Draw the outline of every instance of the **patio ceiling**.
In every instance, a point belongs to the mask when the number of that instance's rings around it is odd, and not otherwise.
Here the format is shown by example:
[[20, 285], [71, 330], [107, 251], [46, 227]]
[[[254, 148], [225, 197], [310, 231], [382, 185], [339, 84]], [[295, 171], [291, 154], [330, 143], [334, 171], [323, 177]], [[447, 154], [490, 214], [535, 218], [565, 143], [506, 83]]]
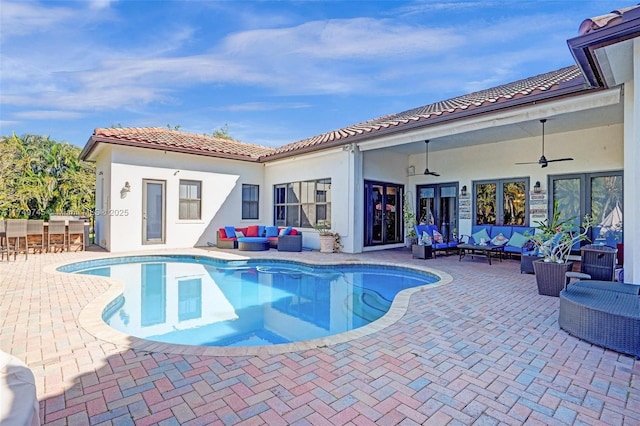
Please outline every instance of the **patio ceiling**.
[[361, 150], [383, 149], [408, 155], [424, 153], [424, 139], [430, 139], [430, 151], [437, 151], [532, 137], [541, 135], [540, 118], [548, 118], [545, 134], [549, 135], [568, 132], [583, 129], [619, 124], [623, 122], [623, 105], [621, 95], [618, 102], [611, 100], [603, 102], [608, 104], [592, 108], [553, 114], [549, 112], [555, 108], [549, 106], [539, 108], [538, 112], [524, 112], [523, 115], [532, 117], [519, 121], [501, 124], [501, 119], [484, 118], [487, 124], [483, 127], [467, 131], [462, 131], [454, 125], [449, 133], [444, 135], [437, 135], [443, 133], [437, 127], [421, 129], [403, 135], [395, 140], [381, 141], [374, 141], [370, 144], [364, 143], [358, 144]]

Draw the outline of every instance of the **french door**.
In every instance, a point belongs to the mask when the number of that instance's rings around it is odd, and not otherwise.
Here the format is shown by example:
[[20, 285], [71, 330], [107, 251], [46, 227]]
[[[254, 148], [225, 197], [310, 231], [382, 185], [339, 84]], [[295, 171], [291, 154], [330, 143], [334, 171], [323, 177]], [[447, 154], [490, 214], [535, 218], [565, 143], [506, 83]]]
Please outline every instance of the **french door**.
[[165, 243], [165, 232], [166, 196], [165, 181], [153, 180], [145, 180], [143, 182], [142, 224], [142, 244], [161, 244]]
[[399, 243], [403, 241], [402, 205], [404, 186], [396, 184], [370, 181], [364, 181], [364, 188], [365, 199], [364, 204], [365, 208], [364, 229], [364, 246], [372, 246], [377, 245]]
[[623, 243], [623, 225], [622, 221], [623, 201], [623, 171], [588, 173], [550, 176], [549, 214], [551, 215], [555, 200], [561, 213], [561, 219], [575, 218], [578, 223], [587, 214], [592, 217], [594, 223], [588, 234], [589, 239], [594, 243], [600, 243], [615, 247], [619, 243]]
[[452, 241], [454, 233], [458, 234], [458, 212], [457, 208], [458, 202], [458, 183], [446, 183], [444, 184], [439, 184], [421, 185], [417, 187], [417, 202], [418, 208], [417, 217], [419, 223], [437, 225], [440, 232], [444, 237], [446, 241]]

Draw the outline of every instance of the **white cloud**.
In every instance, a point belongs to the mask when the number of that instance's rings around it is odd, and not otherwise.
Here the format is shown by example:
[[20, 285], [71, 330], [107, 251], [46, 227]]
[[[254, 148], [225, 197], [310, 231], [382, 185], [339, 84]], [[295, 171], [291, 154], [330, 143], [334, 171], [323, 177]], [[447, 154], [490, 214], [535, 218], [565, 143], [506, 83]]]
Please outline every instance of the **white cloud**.
[[247, 103], [230, 105], [218, 109], [236, 112], [243, 111], [269, 111], [287, 109], [295, 109], [308, 108], [311, 106], [307, 103], [279, 103], [257, 102], [251, 102]]
[[[268, 21], [274, 28], [261, 28], [235, 32], [216, 42], [199, 39], [202, 29], [172, 21], [158, 32], [150, 32], [147, 39], [115, 46], [94, 35], [100, 26], [82, 26], [88, 14], [96, 23], [103, 19], [116, 24], [128, 17], [118, 17], [108, 1], [96, 0], [80, 8], [40, 6], [36, 3], [2, 2], [3, 46], [0, 60], [3, 88], [0, 98], [1, 104], [35, 109], [34, 115], [44, 111], [69, 111], [73, 113], [108, 110], [142, 111], [148, 105], [182, 103], [182, 91], [203, 85], [207, 87], [236, 85], [264, 89], [271, 95], [319, 95], [439, 93], [443, 90], [465, 92], [489, 87], [516, 76], [528, 63], [566, 57], [566, 66], [571, 62], [564, 44], [544, 42], [543, 37], [554, 32], [559, 21], [542, 15], [525, 19], [505, 17], [492, 25], [458, 23], [447, 27], [409, 23], [390, 16], [385, 19], [364, 18], [317, 20], [296, 24], [282, 25], [291, 18], [279, 20], [273, 14]], [[472, 7], [473, 3], [438, 2], [417, 4], [403, 11], [413, 13], [450, 8]], [[279, 108], [301, 108], [307, 105], [257, 103], [231, 104], [229, 111], [255, 111]], [[19, 26], [40, 32], [40, 38], [21, 45], [18, 37], [9, 44], [4, 40], [8, 26], [10, 35], [18, 35]], [[533, 37], [541, 39], [539, 46], [527, 50], [520, 41]], [[29, 25], [5, 25], [14, 20], [22, 20]], [[245, 9], [243, 22], [251, 22]], [[502, 47], [497, 54], [496, 44]]]
[[56, 120], [75, 119], [79, 118], [83, 116], [83, 114], [77, 112], [67, 111], [57, 111], [51, 110], [47, 111], [43, 111], [31, 110], [33, 111], [20, 112], [14, 113], [15, 118], [34, 120]]

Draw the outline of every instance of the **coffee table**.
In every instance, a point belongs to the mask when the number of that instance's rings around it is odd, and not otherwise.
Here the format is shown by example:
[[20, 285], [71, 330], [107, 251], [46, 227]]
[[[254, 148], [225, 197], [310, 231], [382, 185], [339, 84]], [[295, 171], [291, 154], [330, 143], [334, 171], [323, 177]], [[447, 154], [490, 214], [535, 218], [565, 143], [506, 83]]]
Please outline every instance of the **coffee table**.
[[502, 256], [504, 252], [504, 245], [498, 245], [488, 244], [484, 245], [474, 244], [460, 244], [456, 247], [459, 249], [459, 261], [468, 254], [469, 254], [473, 260], [473, 256], [483, 256], [487, 258], [490, 266], [492, 257], [499, 258], [500, 262], [502, 261]]

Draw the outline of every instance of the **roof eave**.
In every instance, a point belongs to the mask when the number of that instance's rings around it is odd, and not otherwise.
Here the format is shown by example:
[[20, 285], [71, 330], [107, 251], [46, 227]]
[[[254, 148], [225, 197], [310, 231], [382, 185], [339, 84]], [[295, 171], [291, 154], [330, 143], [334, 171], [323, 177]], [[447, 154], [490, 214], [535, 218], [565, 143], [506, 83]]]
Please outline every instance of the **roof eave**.
[[157, 145], [150, 145], [145, 142], [138, 142], [129, 140], [125, 140], [92, 135], [87, 144], [80, 154], [80, 159], [86, 161], [93, 161], [91, 160], [86, 160], [100, 143], [156, 150], [180, 153], [210, 157], [245, 161], [250, 162], [258, 162], [260, 157], [251, 157], [215, 151], [202, 151], [185, 148]]
[[606, 87], [605, 80], [603, 76], [596, 57], [594, 51], [599, 48], [640, 36], [640, 9], [636, 9], [626, 13], [623, 21], [609, 27], [604, 27], [595, 31], [567, 40], [568, 46], [578, 66], [586, 78], [591, 87]]
[[260, 156], [261, 162], [269, 162], [302, 154], [334, 148], [342, 145], [365, 141], [395, 133], [403, 133], [415, 130], [419, 128], [425, 128], [464, 118], [493, 113], [504, 109], [515, 108], [556, 100], [570, 96], [574, 96], [587, 91], [591, 92], [597, 89], [587, 87], [583, 79], [573, 84], [563, 86], [550, 92], [543, 92], [528, 96], [491, 104], [476, 108], [419, 120], [396, 126], [391, 126], [371, 132], [358, 134], [330, 142], [267, 156]]

